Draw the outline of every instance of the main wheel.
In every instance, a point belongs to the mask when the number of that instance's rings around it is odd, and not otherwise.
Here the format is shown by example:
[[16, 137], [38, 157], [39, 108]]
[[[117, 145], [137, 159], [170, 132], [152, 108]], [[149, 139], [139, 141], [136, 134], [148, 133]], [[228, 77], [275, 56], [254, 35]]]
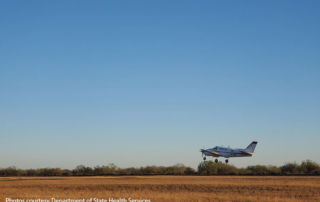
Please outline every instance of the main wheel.
[[204, 157], [203, 160], [206, 160], [206, 157]]
[[218, 163], [218, 159], [215, 159], [215, 163]]
[[226, 158], [225, 163], [228, 163], [228, 159], [227, 160]]

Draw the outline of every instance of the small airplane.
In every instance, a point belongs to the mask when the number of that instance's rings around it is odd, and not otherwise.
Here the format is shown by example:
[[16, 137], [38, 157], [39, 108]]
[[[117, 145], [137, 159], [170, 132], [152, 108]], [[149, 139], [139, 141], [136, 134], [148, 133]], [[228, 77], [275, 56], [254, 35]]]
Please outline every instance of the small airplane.
[[230, 157], [251, 157], [253, 154], [256, 146], [258, 142], [257, 141], [253, 141], [247, 148], [243, 149], [229, 148], [231, 147], [215, 146], [214, 148], [208, 149], [201, 149], [200, 152], [202, 153], [202, 157], [204, 154], [205, 156], [202, 160], [206, 160], [206, 156], [216, 157], [215, 162], [218, 163], [218, 157], [223, 157], [227, 158], [224, 162], [228, 163], [228, 158]]

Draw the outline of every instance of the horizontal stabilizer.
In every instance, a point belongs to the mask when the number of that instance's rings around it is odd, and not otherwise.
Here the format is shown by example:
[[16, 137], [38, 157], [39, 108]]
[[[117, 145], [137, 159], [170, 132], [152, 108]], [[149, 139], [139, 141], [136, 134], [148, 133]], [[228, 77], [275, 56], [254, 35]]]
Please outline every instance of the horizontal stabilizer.
[[241, 153], [249, 156], [252, 156], [252, 153], [248, 153], [248, 152], [241, 151]]

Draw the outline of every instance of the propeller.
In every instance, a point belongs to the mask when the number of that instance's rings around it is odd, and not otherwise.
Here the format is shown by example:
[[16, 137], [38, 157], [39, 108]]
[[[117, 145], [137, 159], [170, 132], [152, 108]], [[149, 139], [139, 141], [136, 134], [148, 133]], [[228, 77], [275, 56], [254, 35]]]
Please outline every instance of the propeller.
[[203, 153], [204, 148], [205, 150], [205, 145], [202, 150], [201, 148], [200, 151], [202, 154], [202, 158], [204, 154]]

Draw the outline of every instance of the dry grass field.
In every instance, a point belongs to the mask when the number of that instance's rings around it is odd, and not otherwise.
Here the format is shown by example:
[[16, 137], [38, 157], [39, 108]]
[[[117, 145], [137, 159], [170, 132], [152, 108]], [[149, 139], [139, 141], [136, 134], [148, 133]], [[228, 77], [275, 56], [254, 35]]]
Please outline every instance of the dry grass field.
[[48, 199], [52, 198], [63, 199], [73, 198], [74, 199], [88, 199], [92, 198], [107, 199], [111, 198], [116, 199], [122, 198], [149, 199], [152, 201], [184, 201], [188, 202], [197, 201], [238, 201], [242, 202], [257, 201], [320, 201], [320, 177], [248, 177], [196, 176], [133, 176], [131, 177], [44, 177], [16, 177], [0, 178], [0, 200], [4, 202], [6, 198], [19, 199]]

